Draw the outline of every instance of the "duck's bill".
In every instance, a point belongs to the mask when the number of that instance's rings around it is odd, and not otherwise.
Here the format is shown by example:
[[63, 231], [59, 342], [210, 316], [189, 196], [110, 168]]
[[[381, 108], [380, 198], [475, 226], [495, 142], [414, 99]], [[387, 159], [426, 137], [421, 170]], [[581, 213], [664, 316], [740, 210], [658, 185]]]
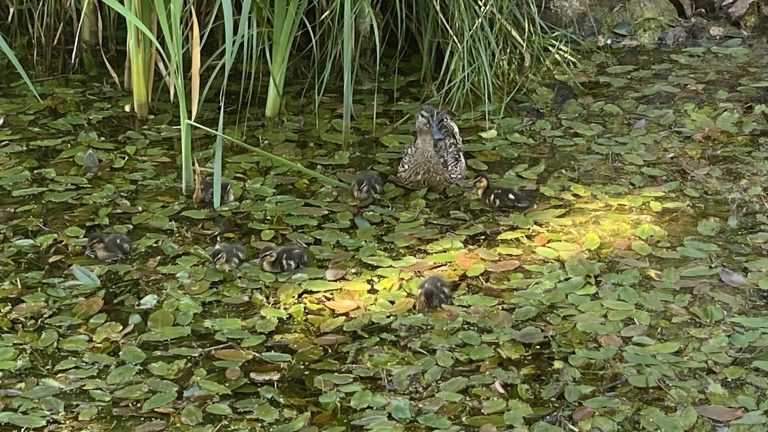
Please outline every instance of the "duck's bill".
[[445, 136], [437, 127], [437, 125], [433, 124], [431, 126], [431, 131], [432, 135], [435, 140], [441, 140], [445, 138]]

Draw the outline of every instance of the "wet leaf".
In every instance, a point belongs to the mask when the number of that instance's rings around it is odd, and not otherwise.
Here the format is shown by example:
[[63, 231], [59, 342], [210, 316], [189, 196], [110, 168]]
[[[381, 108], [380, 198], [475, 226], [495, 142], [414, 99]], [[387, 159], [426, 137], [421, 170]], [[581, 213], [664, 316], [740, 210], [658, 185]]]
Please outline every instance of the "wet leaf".
[[486, 264], [486, 270], [493, 272], [503, 272], [513, 270], [520, 266], [520, 261], [514, 260], [503, 260], [505, 261], [492, 262]]
[[701, 405], [694, 407], [697, 413], [701, 416], [723, 422], [727, 422], [738, 419], [744, 416], [745, 412], [740, 409], [727, 407], [716, 405]]
[[719, 275], [722, 281], [728, 285], [738, 288], [749, 288], [753, 287], [753, 284], [747, 280], [744, 276], [724, 267], [720, 269]]
[[532, 344], [542, 342], [545, 340], [545, 336], [538, 328], [532, 327], [527, 327], [516, 333], [513, 337], [514, 339], [524, 343]]
[[250, 360], [255, 356], [252, 352], [233, 349], [222, 349], [222, 350], [213, 351], [213, 355], [217, 358], [224, 360], [235, 361], [246, 361]]
[[360, 306], [359, 302], [352, 300], [334, 300], [325, 302], [325, 306], [333, 310], [337, 313], [344, 314], [356, 309]]

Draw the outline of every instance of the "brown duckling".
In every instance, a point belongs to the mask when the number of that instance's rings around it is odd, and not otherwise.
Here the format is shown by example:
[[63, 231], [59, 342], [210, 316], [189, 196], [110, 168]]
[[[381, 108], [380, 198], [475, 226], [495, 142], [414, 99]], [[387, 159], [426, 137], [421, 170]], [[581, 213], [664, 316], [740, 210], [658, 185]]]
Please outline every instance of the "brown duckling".
[[491, 185], [487, 176], [480, 174], [473, 181], [475, 189], [482, 201], [491, 208], [509, 208], [513, 207], [524, 208], [529, 207], [530, 203], [526, 197], [520, 192], [514, 189], [496, 186]]
[[306, 247], [297, 243], [292, 243], [279, 248], [272, 246], [267, 246], [262, 249], [257, 261], [261, 264], [263, 270], [273, 273], [278, 273], [289, 272], [303, 267], [307, 265], [310, 259], [309, 251]]
[[[202, 181], [200, 188], [201, 190], [201, 201], [205, 203], [213, 203], [214, 199], [214, 181], [211, 179], [207, 179]], [[221, 204], [223, 205], [234, 201], [234, 193], [230, 183], [223, 181], [221, 183]]]
[[232, 271], [238, 268], [245, 259], [245, 250], [244, 246], [238, 243], [217, 243], [211, 254], [211, 259], [214, 267], [221, 271]]
[[427, 313], [433, 310], [441, 307], [445, 304], [451, 302], [452, 294], [449, 282], [439, 276], [432, 276], [422, 281], [419, 287], [419, 291], [416, 304], [417, 310]]
[[131, 249], [131, 241], [126, 235], [119, 233], [101, 234], [103, 233], [93, 233], [88, 236], [86, 255], [90, 257], [95, 257], [104, 261], [112, 261], [122, 259], [130, 255]]
[[376, 197], [383, 192], [384, 183], [378, 172], [371, 170], [359, 171], [353, 181], [351, 187], [352, 194], [357, 199], [363, 201], [372, 197]]

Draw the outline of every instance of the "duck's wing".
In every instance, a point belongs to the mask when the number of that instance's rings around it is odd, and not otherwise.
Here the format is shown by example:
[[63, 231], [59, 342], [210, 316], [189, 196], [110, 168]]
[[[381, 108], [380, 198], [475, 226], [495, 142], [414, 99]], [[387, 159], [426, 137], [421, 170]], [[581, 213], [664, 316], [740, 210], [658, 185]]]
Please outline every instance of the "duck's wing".
[[451, 181], [454, 182], [460, 180], [466, 176], [466, 162], [463, 153], [463, 142], [459, 132], [458, 126], [446, 114], [445, 121], [441, 121], [438, 127], [445, 137], [444, 139], [435, 142], [435, 150]]

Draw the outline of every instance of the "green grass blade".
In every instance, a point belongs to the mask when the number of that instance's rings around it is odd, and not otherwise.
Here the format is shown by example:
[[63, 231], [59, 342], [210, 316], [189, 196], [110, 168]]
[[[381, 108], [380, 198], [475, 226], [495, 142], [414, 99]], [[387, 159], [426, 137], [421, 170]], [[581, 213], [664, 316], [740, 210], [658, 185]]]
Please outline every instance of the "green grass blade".
[[348, 189], [348, 185], [336, 179], [329, 177], [305, 167], [297, 163], [281, 157], [272, 154], [256, 147], [254, 147], [243, 142], [219, 133], [211, 129], [192, 121], [187, 120], [188, 124], [207, 132], [221, 137], [239, 146], [254, 152], [269, 159], [278, 164], [303, 173], [316, 178], [329, 185]]
[[0, 51], [2, 51], [11, 62], [19, 74], [30, 89], [38, 100], [42, 102], [42, 101], [34, 86], [26, 72], [19, 62], [14, 53], [6, 42], [1, 33], [0, 36]]

